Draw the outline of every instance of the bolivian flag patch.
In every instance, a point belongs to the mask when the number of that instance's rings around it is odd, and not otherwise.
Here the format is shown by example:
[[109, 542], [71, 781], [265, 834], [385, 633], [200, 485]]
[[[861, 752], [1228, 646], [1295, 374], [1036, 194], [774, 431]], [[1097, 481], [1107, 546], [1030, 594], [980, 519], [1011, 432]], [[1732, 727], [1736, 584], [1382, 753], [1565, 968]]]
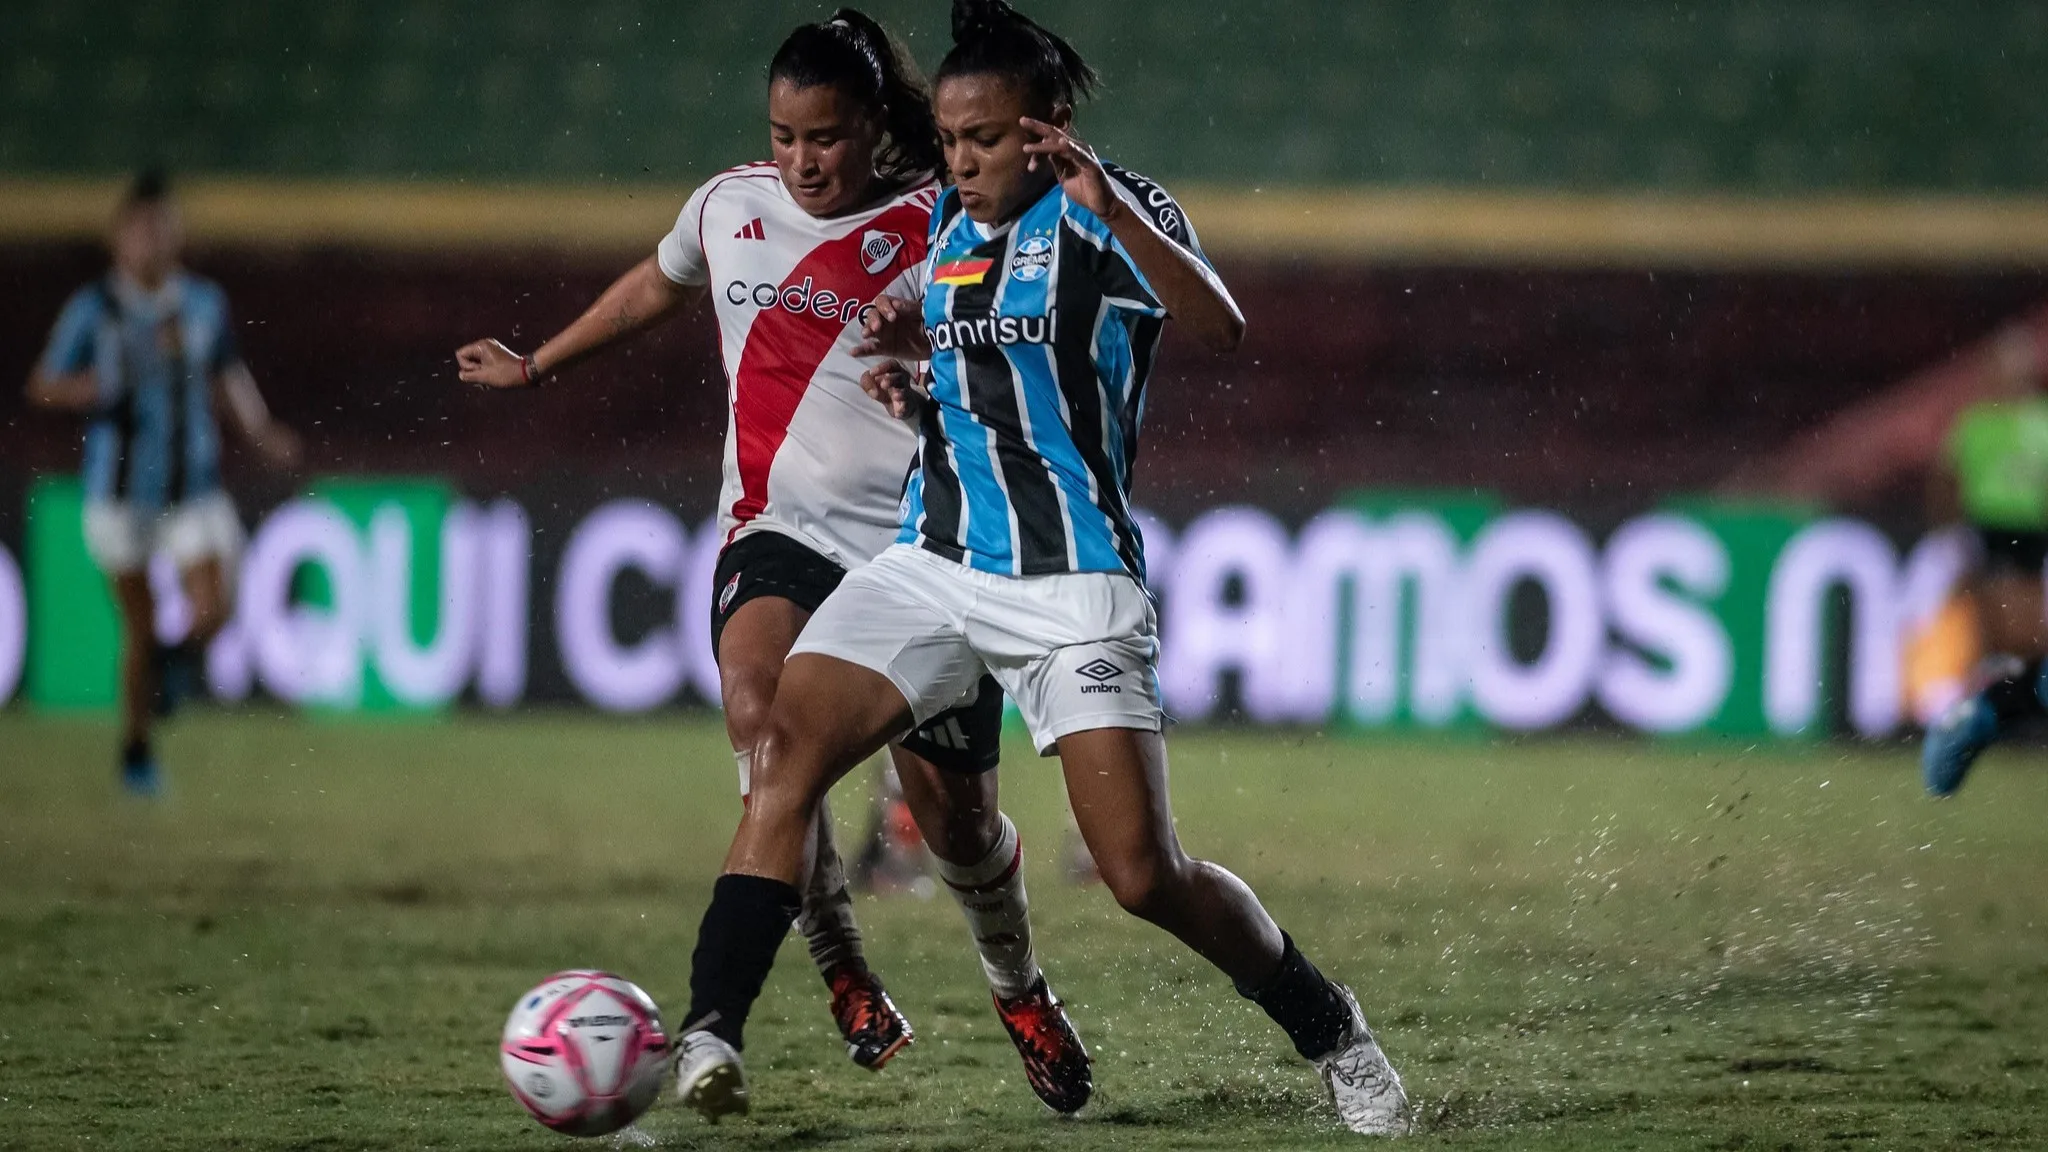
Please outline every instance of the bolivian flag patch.
[[996, 262], [991, 258], [963, 258], [939, 263], [934, 270], [933, 277], [934, 283], [941, 285], [958, 286], [981, 284]]

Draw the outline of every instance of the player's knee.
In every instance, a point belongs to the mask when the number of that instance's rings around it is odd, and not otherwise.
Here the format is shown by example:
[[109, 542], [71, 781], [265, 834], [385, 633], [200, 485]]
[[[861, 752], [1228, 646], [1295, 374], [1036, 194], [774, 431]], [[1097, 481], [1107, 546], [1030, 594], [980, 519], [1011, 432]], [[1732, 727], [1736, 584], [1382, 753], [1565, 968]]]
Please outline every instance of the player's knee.
[[1132, 915], [1151, 921], [1159, 919], [1174, 903], [1184, 880], [1184, 864], [1161, 849], [1123, 854], [1114, 859], [1097, 858], [1097, 865], [1103, 880], [1120, 906]]
[[758, 818], [807, 820], [827, 790], [826, 764], [815, 739], [799, 726], [769, 714], [760, 725], [753, 747], [751, 790], [748, 801], [750, 809]]
[[767, 678], [752, 676], [734, 676], [727, 681], [722, 694], [725, 723], [729, 737], [736, 748], [749, 748], [758, 741], [769, 719], [774, 699], [774, 682]]

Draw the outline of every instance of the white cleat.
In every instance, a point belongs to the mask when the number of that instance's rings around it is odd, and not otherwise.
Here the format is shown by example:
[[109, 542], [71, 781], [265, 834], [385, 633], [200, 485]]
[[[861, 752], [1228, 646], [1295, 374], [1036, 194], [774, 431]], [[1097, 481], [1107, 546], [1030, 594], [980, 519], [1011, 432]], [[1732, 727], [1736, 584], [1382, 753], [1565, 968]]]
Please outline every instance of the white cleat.
[[1330, 1093], [1342, 1122], [1353, 1132], [1368, 1135], [1397, 1136], [1410, 1132], [1409, 1102], [1398, 1075], [1376, 1041], [1351, 989], [1342, 985], [1336, 986], [1351, 1010], [1351, 1025], [1344, 1039], [1336, 1049], [1314, 1061]]
[[724, 1116], [746, 1114], [749, 1108], [747, 1088], [739, 1053], [726, 1042], [708, 1031], [699, 1030], [686, 1033], [679, 1042], [677, 1060], [677, 1094], [679, 1099], [714, 1124]]

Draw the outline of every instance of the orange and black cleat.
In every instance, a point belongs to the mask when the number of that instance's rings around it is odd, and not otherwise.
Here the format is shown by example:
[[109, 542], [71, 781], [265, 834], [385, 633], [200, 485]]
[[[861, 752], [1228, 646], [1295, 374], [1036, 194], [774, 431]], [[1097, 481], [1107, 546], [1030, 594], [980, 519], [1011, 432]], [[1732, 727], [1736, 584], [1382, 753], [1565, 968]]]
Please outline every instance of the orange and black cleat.
[[995, 997], [996, 1010], [1022, 1059], [1029, 1084], [1044, 1104], [1056, 1112], [1066, 1114], [1077, 1112], [1089, 1101], [1093, 1091], [1091, 1061], [1063, 1006], [1051, 993], [1043, 976], [1024, 995], [1012, 1000]]
[[885, 1064], [914, 1039], [914, 1033], [908, 1021], [893, 1003], [878, 978], [861, 966], [843, 963], [833, 969], [826, 978], [832, 995], [831, 1012], [848, 1046], [848, 1055], [858, 1066], [879, 1072]]

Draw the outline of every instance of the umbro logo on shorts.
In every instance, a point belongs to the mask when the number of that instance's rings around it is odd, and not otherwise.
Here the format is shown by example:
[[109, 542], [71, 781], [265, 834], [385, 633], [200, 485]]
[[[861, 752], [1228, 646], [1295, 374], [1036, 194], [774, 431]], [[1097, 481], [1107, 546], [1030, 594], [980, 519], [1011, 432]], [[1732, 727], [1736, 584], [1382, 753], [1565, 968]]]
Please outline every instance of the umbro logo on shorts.
[[1081, 687], [1079, 691], [1083, 694], [1122, 694], [1122, 687], [1107, 682], [1124, 674], [1126, 670], [1105, 659], [1097, 659], [1086, 664], [1076, 670], [1077, 674], [1092, 682]]

